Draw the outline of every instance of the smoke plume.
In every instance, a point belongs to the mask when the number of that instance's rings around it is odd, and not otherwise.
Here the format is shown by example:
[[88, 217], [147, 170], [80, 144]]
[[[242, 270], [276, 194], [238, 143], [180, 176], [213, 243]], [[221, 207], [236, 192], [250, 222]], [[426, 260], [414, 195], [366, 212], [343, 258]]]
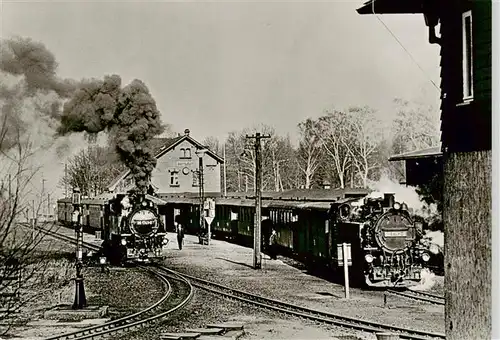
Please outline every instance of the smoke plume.
[[67, 79], [64, 80], [57, 77], [56, 72], [58, 65], [53, 54], [41, 43], [35, 42], [28, 38], [17, 38], [3, 41], [0, 46], [0, 68], [2, 71], [15, 76], [20, 76], [24, 77], [24, 85], [25, 95], [30, 96], [36, 95], [39, 92], [45, 93], [53, 91], [62, 98], [66, 98], [70, 96], [76, 88], [77, 82]]
[[95, 80], [84, 83], [69, 101], [65, 104], [61, 118], [61, 124], [57, 131], [59, 135], [65, 135], [72, 132], [86, 132], [92, 134], [96, 134], [102, 131], [108, 132], [121, 160], [130, 170], [136, 184], [137, 189], [143, 192], [147, 191], [151, 174], [156, 164], [156, 159], [151, 146], [152, 139], [157, 135], [163, 132], [163, 127], [160, 120], [160, 115], [155, 102], [145, 84], [139, 80], [135, 80], [127, 86], [121, 89], [121, 78], [116, 75], [105, 77], [103, 81]]
[[87, 133], [89, 137], [95, 137], [100, 132], [107, 132], [109, 136], [108, 140], [113, 144], [121, 160], [131, 171], [138, 189], [144, 191], [148, 187], [150, 175], [157, 163], [150, 146], [151, 140], [164, 131], [156, 105], [145, 84], [139, 80], [135, 80], [127, 86], [121, 87], [121, 78], [117, 75], [107, 76], [102, 80], [77, 81], [58, 77], [56, 57], [41, 43], [35, 42], [28, 38], [15, 38], [0, 41], [0, 103], [1, 107], [0, 126], [0, 151], [7, 151], [21, 141], [20, 137], [29, 130], [38, 129], [42, 120], [45, 126], [52, 131], [49, 135], [57, 137], [79, 132]]

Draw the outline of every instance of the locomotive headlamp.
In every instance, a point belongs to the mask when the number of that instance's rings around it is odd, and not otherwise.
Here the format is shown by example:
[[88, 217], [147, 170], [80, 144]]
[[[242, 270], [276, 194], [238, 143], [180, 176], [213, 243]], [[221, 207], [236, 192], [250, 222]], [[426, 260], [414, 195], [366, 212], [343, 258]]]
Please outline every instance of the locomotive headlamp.
[[124, 247], [127, 243], [127, 240], [126, 239], [122, 239], [121, 242], [121, 243]]
[[100, 257], [99, 261], [101, 265], [107, 264], [106, 263], [106, 257]]
[[142, 206], [146, 207], [147, 206], [147, 202], [145, 201], [143, 201], [142, 204]]
[[426, 262], [428, 262], [430, 259], [430, 255], [428, 253], [424, 252], [421, 256], [423, 261]]
[[371, 254], [367, 254], [366, 256], [365, 254], [365, 261], [368, 263], [372, 263], [374, 258]]
[[394, 209], [397, 210], [401, 209], [401, 204], [397, 202], [395, 202], [393, 206]]

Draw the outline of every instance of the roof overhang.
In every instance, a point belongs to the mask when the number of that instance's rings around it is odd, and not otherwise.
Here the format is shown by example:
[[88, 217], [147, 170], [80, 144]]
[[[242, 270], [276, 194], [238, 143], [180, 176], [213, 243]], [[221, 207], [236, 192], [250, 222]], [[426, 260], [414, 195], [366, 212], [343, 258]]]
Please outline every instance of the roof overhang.
[[437, 147], [433, 147], [421, 150], [414, 151], [401, 154], [392, 156], [387, 160], [391, 161], [400, 161], [413, 159], [436, 158], [442, 157], [442, 154], [440, 146], [435, 146]]
[[370, 0], [361, 7], [357, 9], [358, 14], [414, 14], [423, 13], [423, 3], [422, 5], [423, 0]]

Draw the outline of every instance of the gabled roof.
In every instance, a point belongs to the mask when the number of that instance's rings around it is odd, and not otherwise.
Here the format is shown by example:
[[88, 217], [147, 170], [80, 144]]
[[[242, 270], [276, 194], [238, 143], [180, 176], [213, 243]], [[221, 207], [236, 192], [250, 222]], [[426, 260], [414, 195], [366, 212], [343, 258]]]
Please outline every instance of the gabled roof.
[[422, 5], [423, 0], [370, 0], [361, 7], [357, 9], [358, 14], [412, 14], [423, 13], [423, 3]]
[[425, 158], [440, 157], [442, 156], [441, 147], [439, 146], [435, 146], [437, 147], [432, 147], [420, 150], [418, 150], [401, 154], [392, 156], [389, 159], [389, 161], [398, 161], [410, 159], [420, 159]]
[[[161, 157], [163, 155], [167, 152], [174, 148], [177, 145], [187, 140], [188, 141], [197, 147], [197, 149], [202, 149], [206, 147], [200, 143], [187, 134], [183, 136], [174, 138], [176, 140], [173, 142], [168, 144], [161, 148], [156, 157], [157, 158]], [[224, 159], [209, 149], [208, 148], [206, 153], [214, 158], [220, 163], [224, 163]]]
[[[173, 138], [154, 138], [152, 141], [152, 147], [155, 151], [156, 156], [157, 160], [159, 158], [179, 144], [186, 140], [193, 144], [199, 149], [204, 148], [202, 144], [198, 142], [187, 134]], [[125, 170], [111, 182], [108, 186], [108, 190], [114, 190], [117, 184], [127, 176], [130, 172], [130, 170]], [[223, 159], [215, 153], [208, 149], [206, 153], [216, 159], [220, 163], [224, 163], [224, 159]]]

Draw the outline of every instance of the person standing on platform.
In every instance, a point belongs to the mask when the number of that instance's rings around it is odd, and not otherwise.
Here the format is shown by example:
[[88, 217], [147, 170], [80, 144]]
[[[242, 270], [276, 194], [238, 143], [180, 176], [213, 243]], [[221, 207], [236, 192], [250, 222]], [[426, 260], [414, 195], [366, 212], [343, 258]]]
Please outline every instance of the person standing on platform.
[[277, 234], [275, 230], [276, 229], [272, 229], [271, 235], [269, 241], [269, 255], [272, 260], [276, 260], [277, 258], [277, 251], [276, 247], [277, 241]]
[[178, 245], [180, 250], [182, 250], [183, 241], [184, 237], [184, 230], [182, 224], [180, 223], [178, 218], [176, 218], [175, 226], [177, 235]]

